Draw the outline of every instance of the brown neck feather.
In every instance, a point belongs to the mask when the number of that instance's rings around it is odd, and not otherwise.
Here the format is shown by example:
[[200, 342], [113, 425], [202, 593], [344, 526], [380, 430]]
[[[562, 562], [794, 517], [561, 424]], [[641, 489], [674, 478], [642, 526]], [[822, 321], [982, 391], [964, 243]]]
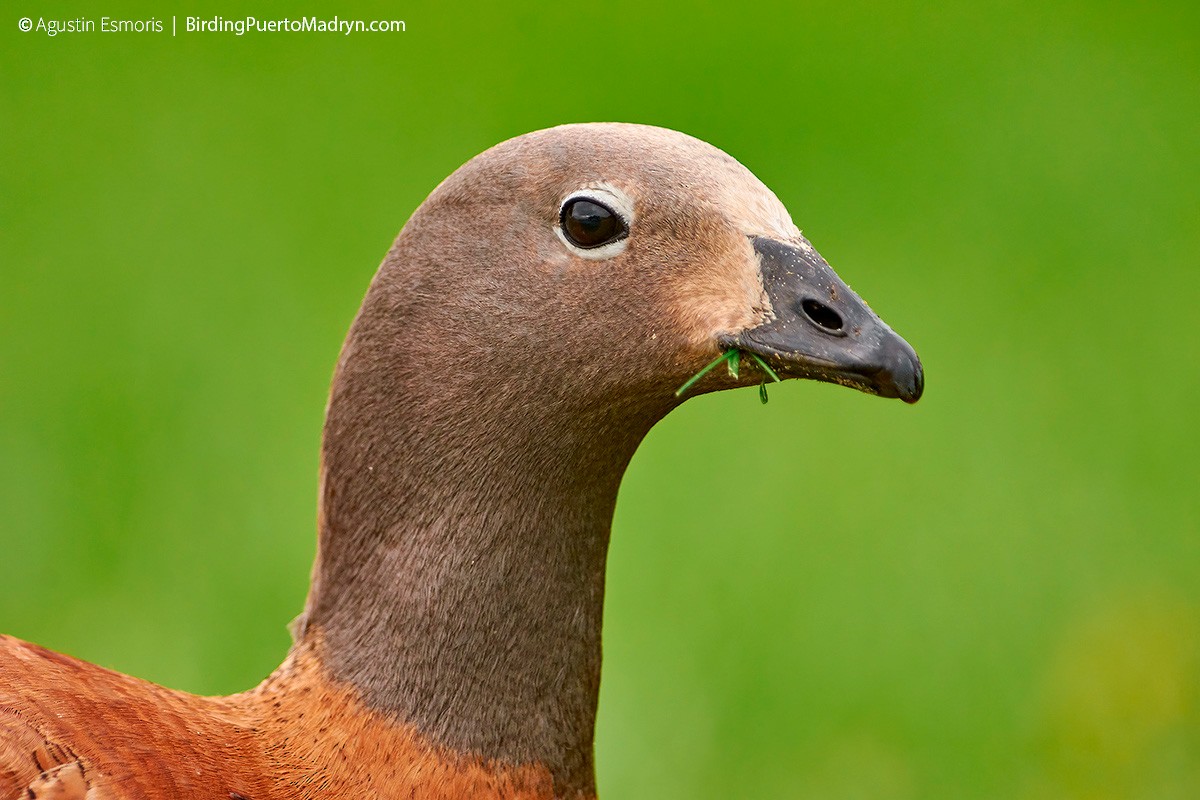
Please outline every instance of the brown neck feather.
[[526, 343], [499, 344], [483, 354], [468, 335], [422, 336], [420, 301], [404, 299], [377, 280], [344, 348], [328, 410], [324, 439], [319, 554], [300, 639], [320, 634], [327, 666], [335, 677], [354, 686], [369, 705], [414, 726], [434, 742], [459, 751], [514, 764], [541, 763], [554, 775], [556, 793], [565, 797], [594, 795], [593, 734], [601, 661], [601, 626], [605, 565], [611, 521], [620, 478], [639, 441], [666, 409], [577, 400], [568, 375], [551, 375], [541, 383], [519, 359], [533, 358]]

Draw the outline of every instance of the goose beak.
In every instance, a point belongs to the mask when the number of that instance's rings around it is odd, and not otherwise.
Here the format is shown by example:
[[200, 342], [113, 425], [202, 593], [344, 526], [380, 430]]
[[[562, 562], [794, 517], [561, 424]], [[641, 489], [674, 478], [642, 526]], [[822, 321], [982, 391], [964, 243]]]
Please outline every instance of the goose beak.
[[752, 237], [752, 244], [759, 259], [764, 285], [775, 315], [771, 320], [757, 327], [721, 337], [720, 346], [753, 352], [766, 360], [781, 376], [813, 379], [845, 385], [864, 392], [915, 403], [923, 393], [923, 373], [921, 363], [913, 348], [882, 321], [840, 278], [815, 250], [763, 237]]

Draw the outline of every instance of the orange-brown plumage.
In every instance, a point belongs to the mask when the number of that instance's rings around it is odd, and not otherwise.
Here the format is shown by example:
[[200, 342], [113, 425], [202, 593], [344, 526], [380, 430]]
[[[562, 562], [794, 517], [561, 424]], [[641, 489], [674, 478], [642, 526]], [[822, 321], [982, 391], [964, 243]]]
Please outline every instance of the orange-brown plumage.
[[314, 647], [295, 650], [274, 674], [252, 691], [226, 697], [203, 697], [171, 690], [9, 637], [0, 636], [0, 798], [21, 798], [46, 773], [78, 764], [78, 769], [60, 770], [54, 794], [36, 793], [37, 797], [85, 798], [76, 791], [91, 788], [86, 799], [243, 798], [247, 800], [300, 800], [309, 798], [418, 797], [434, 800], [541, 800], [555, 796], [550, 775], [546, 768], [490, 763], [431, 745], [413, 730], [366, 707], [352, 689], [329, 678]]
[[[839, 278], [801, 235], [776, 197], [728, 154], [678, 133], [639, 125], [571, 125], [518, 137], [473, 159], [444, 181], [407, 222], [374, 279], [342, 350], [331, 392], [322, 443], [317, 564], [292, 651], [279, 669], [252, 691], [226, 697], [201, 697], [174, 691], [9, 638], [0, 638], [0, 799], [69, 800], [356, 800], [374, 797], [426, 800], [585, 800], [596, 795], [592, 748], [599, 683], [605, 557], [620, 478], [644, 434], [681, 401], [674, 389], [726, 348], [747, 352], [785, 376], [821, 379], [912, 402], [922, 393], [917, 356]], [[709, 372], [696, 391], [751, 385], [765, 378], [745, 359], [740, 373]]]

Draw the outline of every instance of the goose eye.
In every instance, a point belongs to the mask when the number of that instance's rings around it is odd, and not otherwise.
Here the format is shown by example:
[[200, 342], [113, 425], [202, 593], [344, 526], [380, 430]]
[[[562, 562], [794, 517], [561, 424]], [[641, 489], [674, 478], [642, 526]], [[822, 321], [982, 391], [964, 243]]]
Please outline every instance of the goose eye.
[[563, 232], [570, 242], [581, 248], [595, 248], [623, 238], [628, 234], [627, 226], [619, 215], [604, 205], [586, 198], [575, 198], [570, 200], [563, 206], [561, 214], [561, 224]]

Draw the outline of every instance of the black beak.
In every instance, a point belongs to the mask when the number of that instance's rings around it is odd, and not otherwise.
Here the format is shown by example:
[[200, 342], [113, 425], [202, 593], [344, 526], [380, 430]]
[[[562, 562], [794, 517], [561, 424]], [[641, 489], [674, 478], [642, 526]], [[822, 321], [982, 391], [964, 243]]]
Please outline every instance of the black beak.
[[891, 330], [838, 276], [815, 250], [763, 237], [750, 238], [759, 258], [764, 285], [774, 312], [774, 318], [758, 327], [720, 338], [721, 347], [753, 352], [766, 360], [782, 376], [814, 379], [844, 385], [877, 395], [915, 403], [923, 393], [923, 371], [913, 347]]

